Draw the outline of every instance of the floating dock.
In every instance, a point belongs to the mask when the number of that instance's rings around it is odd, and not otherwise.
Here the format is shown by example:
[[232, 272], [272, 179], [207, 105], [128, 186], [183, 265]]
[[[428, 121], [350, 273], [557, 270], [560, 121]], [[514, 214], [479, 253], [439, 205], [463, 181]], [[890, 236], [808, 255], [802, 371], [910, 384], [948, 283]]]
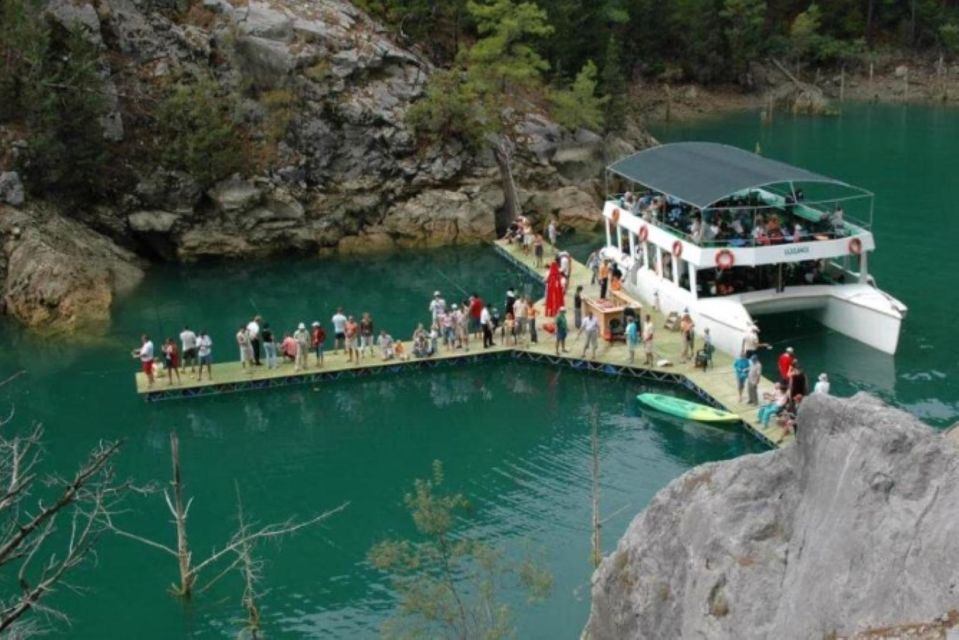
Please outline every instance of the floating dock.
[[[345, 378], [376, 377], [395, 374], [412, 369], [433, 369], [506, 358], [522, 359], [606, 375], [677, 384], [687, 388], [705, 403], [737, 414], [748, 431], [770, 447], [780, 447], [792, 441], [777, 424], [763, 427], [757, 418], [757, 407], [739, 402], [731, 356], [716, 350], [713, 355], [713, 365], [706, 371], [695, 368], [691, 362], [681, 363], [682, 342], [681, 333], [664, 329], [665, 318], [661, 313], [644, 305], [641, 313], [651, 315], [657, 329], [654, 343], [657, 362], [670, 361], [672, 365], [651, 367], [629, 362], [628, 349], [621, 343], [611, 343], [601, 340], [594, 360], [582, 356], [584, 340], [577, 338], [573, 324], [573, 313], [569, 312], [570, 334], [567, 340], [568, 353], [556, 354], [554, 337], [541, 329], [544, 319], [541, 300], [537, 305], [537, 322], [540, 341], [536, 344], [505, 345], [497, 335], [497, 346], [483, 350], [481, 339], [471, 338], [469, 350], [442, 351], [428, 358], [382, 361], [378, 350], [356, 363], [347, 361], [345, 353], [326, 352], [322, 369], [318, 368], [311, 354], [305, 370], [295, 371], [291, 363], [281, 363], [277, 369], [267, 369], [265, 365], [245, 370], [239, 362], [213, 363], [214, 380], [197, 381], [188, 371], [181, 370], [181, 383], [168, 385], [165, 378], [159, 377], [151, 388], [142, 372], [136, 374], [136, 392], [149, 401], [206, 396], [295, 385], [312, 384]], [[522, 253], [518, 247], [500, 241], [493, 244], [497, 252], [519, 269], [542, 282], [546, 270], [536, 268], [533, 256]], [[577, 286], [583, 286], [586, 298], [598, 294], [598, 286], [590, 283], [591, 273], [584, 265], [574, 260], [565, 305], [569, 310], [573, 310], [573, 296]], [[773, 382], [764, 378], [759, 390], [772, 390]], [[407, 353], [412, 353], [412, 345], [406, 342]], [[641, 348], [637, 353], [637, 361], [643, 357]]]

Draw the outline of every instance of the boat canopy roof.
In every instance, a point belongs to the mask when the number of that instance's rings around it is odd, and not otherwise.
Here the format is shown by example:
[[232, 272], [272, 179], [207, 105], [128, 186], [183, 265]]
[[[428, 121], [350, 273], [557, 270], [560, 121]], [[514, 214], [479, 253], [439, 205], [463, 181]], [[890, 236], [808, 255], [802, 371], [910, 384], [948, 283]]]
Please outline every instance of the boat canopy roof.
[[825, 183], [861, 192], [858, 188], [838, 180], [821, 175], [729, 145], [707, 142], [679, 142], [648, 148], [615, 162], [607, 170], [634, 182], [702, 209], [744, 190], [785, 183]]

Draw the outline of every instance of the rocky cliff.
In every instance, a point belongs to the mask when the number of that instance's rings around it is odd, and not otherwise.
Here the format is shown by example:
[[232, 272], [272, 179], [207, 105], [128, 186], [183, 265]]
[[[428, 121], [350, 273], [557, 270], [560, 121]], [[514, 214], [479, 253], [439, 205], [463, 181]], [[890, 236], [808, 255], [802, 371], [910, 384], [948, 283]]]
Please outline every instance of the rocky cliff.
[[613, 553], [605, 559], [593, 576], [591, 615], [583, 637], [592, 640], [647, 638], [817, 639], [846, 637], [879, 638], [943, 638], [959, 620], [959, 581], [955, 560], [959, 547], [955, 529], [959, 513], [959, 448], [939, 432], [863, 393], [849, 400], [813, 395], [802, 404], [797, 445], [781, 450], [697, 467], [669, 484], [631, 524]]
[[[493, 238], [504, 201], [492, 154], [471, 152], [455, 139], [423, 146], [405, 121], [406, 109], [422, 95], [433, 68], [421, 55], [397, 45], [386, 30], [350, 3], [333, 0], [48, 0], [44, 16], [53, 24], [81, 31], [98, 50], [112, 109], [101, 121], [104, 139], [131, 150], [122, 189], [108, 204], [61, 212], [120, 245], [150, 259], [189, 260], [204, 257], [260, 256], [289, 251], [352, 253], [481, 241]], [[590, 227], [599, 219], [599, 180], [604, 163], [647, 141], [644, 134], [634, 131], [628, 139], [605, 140], [588, 131], [566, 132], [533, 108], [519, 123], [514, 166], [521, 207], [539, 219], [555, 214], [567, 226]], [[206, 188], [190, 173], [140, 161], [135, 149], [148, 145], [154, 123], [148, 112], [171, 86], [213, 79], [218, 93], [235, 98], [234, 117], [249, 134], [252, 147], [270, 155], [251, 175], [238, 175]], [[0, 202], [33, 211], [53, 208], [25, 194], [12, 165], [30, 142], [0, 128]], [[24, 308], [16, 317], [31, 324], [53, 322], [58, 318], [8, 301], [8, 308]], [[18, 239], [8, 236], [0, 260], [10, 259]], [[5, 288], [29, 289], [30, 278]]]

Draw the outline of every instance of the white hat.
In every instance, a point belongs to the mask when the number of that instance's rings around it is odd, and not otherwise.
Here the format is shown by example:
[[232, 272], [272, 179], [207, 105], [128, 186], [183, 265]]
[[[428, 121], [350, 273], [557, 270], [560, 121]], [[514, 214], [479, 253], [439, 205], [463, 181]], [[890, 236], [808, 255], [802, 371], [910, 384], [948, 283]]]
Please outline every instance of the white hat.
[[826, 373], [821, 373], [818, 378], [821, 381], [828, 381], [828, 377]]
[[306, 328], [304, 323], [302, 322], [300, 322], [297, 329], [302, 330]]
[[433, 294], [434, 297], [438, 297], [441, 295], [440, 291], [436, 290]]
[[454, 310], [458, 309], [458, 305], [454, 303], [451, 307], [452, 310]]
[[318, 321], [314, 321], [312, 324], [313, 328], [314, 327], [320, 326], [320, 323]]
[[787, 347], [786, 352], [792, 354], [790, 353], [794, 353], [794, 351], [793, 347], [789, 346], [791, 347]]

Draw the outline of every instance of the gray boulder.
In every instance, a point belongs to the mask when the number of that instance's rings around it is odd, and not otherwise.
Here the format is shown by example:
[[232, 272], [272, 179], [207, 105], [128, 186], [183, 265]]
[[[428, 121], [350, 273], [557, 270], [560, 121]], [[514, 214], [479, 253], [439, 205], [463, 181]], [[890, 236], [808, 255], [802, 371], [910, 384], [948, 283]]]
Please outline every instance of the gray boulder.
[[[801, 406], [797, 444], [785, 449], [697, 467], [669, 484], [631, 524], [614, 551], [593, 575], [591, 615], [583, 636], [592, 640], [680, 638], [797, 639], [841, 637], [918, 622], [942, 620], [955, 608], [958, 590], [954, 561], [959, 551], [955, 527], [959, 519], [959, 450], [941, 433], [863, 393], [849, 400], [810, 395]], [[919, 637], [895, 634], [870, 637]]]
[[16, 207], [23, 206], [25, 199], [25, 194], [23, 186], [19, 176], [17, 172], [2, 172], [0, 175], [0, 203], [5, 203]]
[[93, 6], [88, 3], [77, 3], [70, 0], [52, 0], [45, 9], [46, 16], [53, 22], [68, 30], [78, 29], [89, 41], [99, 47], [104, 46], [100, 28], [101, 26], [99, 17]]
[[177, 214], [164, 211], [138, 211], [128, 216], [128, 224], [133, 231], [139, 233], [153, 233], [164, 234], [169, 233], [180, 218]]
[[269, 4], [258, 2], [250, 2], [247, 7], [239, 10], [235, 14], [238, 28], [242, 34], [271, 40], [288, 42], [293, 34], [293, 19], [281, 12], [273, 8]]
[[208, 193], [209, 197], [213, 200], [219, 210], [225, 212], [234, 212], [248, 210], [260, 202], [263, 195], [261, 190], [250, 181], [233, 178], [217, 183]]

